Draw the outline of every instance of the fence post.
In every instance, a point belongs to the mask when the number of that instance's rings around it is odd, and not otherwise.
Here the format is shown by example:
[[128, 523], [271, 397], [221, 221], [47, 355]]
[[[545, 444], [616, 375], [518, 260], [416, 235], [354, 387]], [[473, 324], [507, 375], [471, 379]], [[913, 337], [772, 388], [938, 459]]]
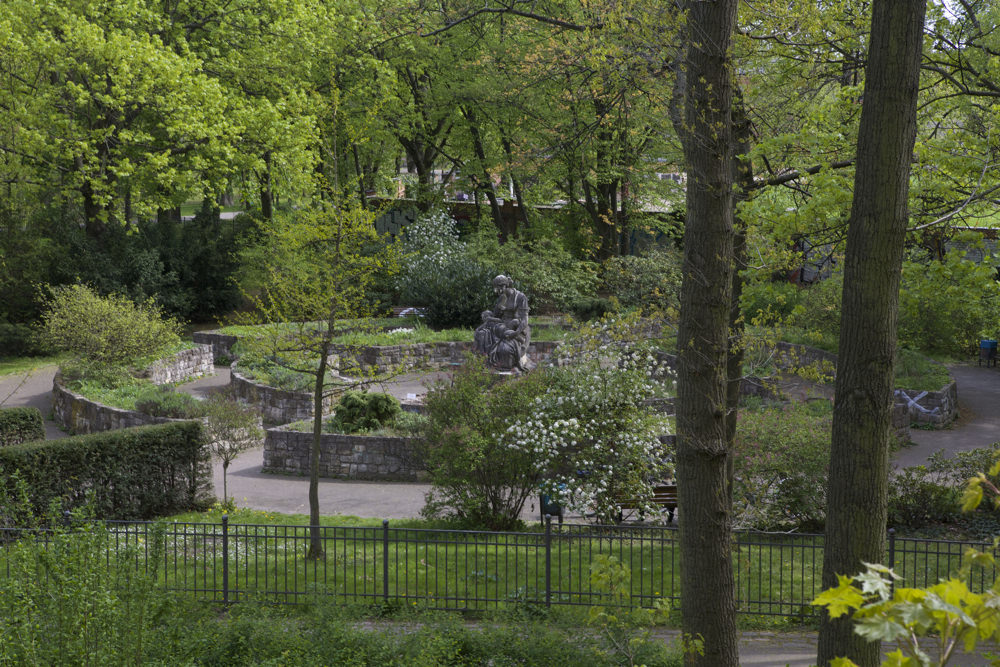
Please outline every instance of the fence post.
[[[895, 528], [889, 528], [888, 533], [888, 567], [894, 570], [895, 566]], [[890, 580], [890, 594], [894, 593], [894, 580]]]
[[551, 522], [552, 518], [550, 514], [545, 514], [545, 601], [546, 607], [551, 607], [551, 545], [552, 541], [551, 526]]
[[383, 599], [387, 605], [389, 598], [389, 520], [384, 518], [383, 523]]
[[229, 556], [228, 527], [229, 519], [228, 514], [222, 514], [222, 545], [223, 571], [222, 575], [223, 599], [224, 604], [229, 604]]

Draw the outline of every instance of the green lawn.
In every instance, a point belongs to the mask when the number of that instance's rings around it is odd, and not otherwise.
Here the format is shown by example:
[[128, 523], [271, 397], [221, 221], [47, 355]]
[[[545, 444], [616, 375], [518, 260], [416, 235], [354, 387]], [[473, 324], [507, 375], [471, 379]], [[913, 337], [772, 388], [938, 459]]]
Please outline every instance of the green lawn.
[[51, 355], [53, 356], [35, 357], [24, 357], [0, 359], [0, 377], [16, 374], [24, 374], [42, 368], [46, 366], [57, 365], [66, 359], [66, 355]]

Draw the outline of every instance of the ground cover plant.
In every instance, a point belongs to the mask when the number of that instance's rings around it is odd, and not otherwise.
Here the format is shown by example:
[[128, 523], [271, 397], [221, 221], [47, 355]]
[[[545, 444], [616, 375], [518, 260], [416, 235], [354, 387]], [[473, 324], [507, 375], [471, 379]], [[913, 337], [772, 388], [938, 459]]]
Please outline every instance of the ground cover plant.
[[791, 530], [805, 532], [815, 532], [823, 529], [826, 509], [825, 493], [828, 467], [832, 419], [832, 407], [826, 399], [789, 406], [758, 401], [745, 405], [738, 417], [735, 445], [733, 500], [737, 527], [764, 530]]

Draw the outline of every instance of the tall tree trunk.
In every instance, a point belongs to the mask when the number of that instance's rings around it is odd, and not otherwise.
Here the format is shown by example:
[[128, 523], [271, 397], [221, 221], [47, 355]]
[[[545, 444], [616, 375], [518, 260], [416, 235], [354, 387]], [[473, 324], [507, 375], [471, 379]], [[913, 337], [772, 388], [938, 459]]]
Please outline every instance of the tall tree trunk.
[[687, 3], [686, 80], [699, 84], [685, 86], [683, 148], [688, 174], [681, 309], [678, 335], [677, 464], [679, 503], [683, 518], [680, 523], [682, 624], [685, 633], [704, 639], [704, 654], [687, 656], [690, 664], [708, 667], [738, 666], [733, 570], [731, 565], [732, 515], [729, 494], [730, 447], [727, 435], [727, 358], [732, 285], [734, 217], [731, 110], [732, 96], [729, 48], [736, 20], [737, 0]]
[[489, 201], [493, 221], [500, 235], [500, 242], [505, 244], [508, 239], [508, 231], [504, 222], [492, 177], [486, 166], [487, 162], [485, 147], [480, 130], [477, 116], [472, 108], [461, 107], [461, 112], [467, 121], [473, 143], [474, 151], [481, 167], [482, 189], [486, 194]]
[[319, 364], [316, 371], [313, 395], [313, 430], [310, 454], [310, 475], [308, 495], [310, 514], [309, 545], [306, 558], [314, 560], [322, 558], [324, 554], [321, 537], [320, 520], [320, 507], [318, 490], [319, 484], [319, 471], [320, 455], [323, 426], [323, 399], [326, 381], [326, 373], [330, 346], [329, 339], [331, 335], [329, 327], [327, 333], [327, 338], [322, 341], [320, 348]]
[[[871, 37], [859, 133], [853, 204], [849, 221], [828, 492], [823, 586], [836, 586], [838, 574], [853, 575], [863, 569], [862, 563], [883, 560], [887, 509], [887, 482], [898, 298], [903, 246], [908, 218], [907, 203], [910, 169], [915, 132], [925, 0], [874, 0]], [[879, 644], [867, 642], [853, 632], [852, 620], [843, 617], [835, 622], [825, 618], [821, 624], [817, 660], [823, 666], [835, 657], [849, 657], [862, 667], [873, 667], [879, 663]]]
[[264, 160], [265, 170], [261, 179], [260, 188], [261, 210], [262, 217], [266, 220], [271, 220], [273, 217], [273, 206], [274, 202], [272, 186], [271, 161], [271, 153], [269, 151], [264, 153]]

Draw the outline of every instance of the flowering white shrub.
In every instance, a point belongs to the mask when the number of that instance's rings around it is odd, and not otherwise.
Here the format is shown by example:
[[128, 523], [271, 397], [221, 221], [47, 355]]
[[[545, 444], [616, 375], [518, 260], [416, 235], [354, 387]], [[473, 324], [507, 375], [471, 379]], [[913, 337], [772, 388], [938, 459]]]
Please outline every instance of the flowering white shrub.
[[402, 258], [399, 285], [401, 299], [407, 305], [421, 307], [426, 323], [433, 327], [468, 326], [478, 324], [481, 312], [492, 303], [491, 272], [472, 257], [465, 243], [459, 239], [454, 220], [444, 211], [434, 211], [424, 215], [406, 227], [401, 243]]
[[[656, 409], [657, 401], [673, 393], [672, 375], [642, 336], [644, 322], [628, 316], [584, 326], [573, 343], [568, 344], [549, 375], [545, 392], [535, 399], [531, 415], [517, 419], [507, 427], [503, 441], [508, 450], [530, 454], [541, 481], [542, 492], [564, 507], [583, 513], [592, 511], [600, 521], [611, 522], [618, 518], [620, 499], [652, 498], [652, 486], [673, 475], [670, 455], [658, 437], [672, 431], [672, 420]], [[653, 514], [657, 509], [651, 506], [644, 509]]]

